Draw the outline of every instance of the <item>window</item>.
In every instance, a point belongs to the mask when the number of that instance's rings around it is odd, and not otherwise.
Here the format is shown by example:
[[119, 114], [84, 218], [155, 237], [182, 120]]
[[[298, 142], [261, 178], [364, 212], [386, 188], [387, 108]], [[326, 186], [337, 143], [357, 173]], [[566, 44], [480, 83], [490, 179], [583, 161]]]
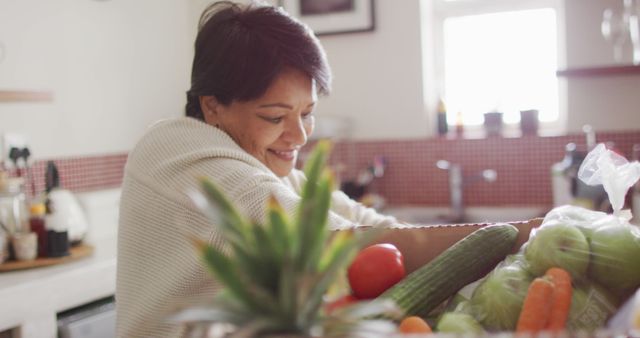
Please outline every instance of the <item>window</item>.
[[559, 37], [557, 7], [545, 6], [534, 8], [521, 5], [527, 1], [519, 0], [501, 1], [497, 0], [451, 1], [438, 0], [435, 12], [438, 27], [434, 29], [440, 36], [435, 39], [438, 64], [438, 91], [447, 104], [447, 122], [453, 125], [460, 115], [466, 126], [481, 125], [487, 112], [502, 111], [505, 124], [519, 124], [521, 110], [538, 109], [540, 123], [559, 127], [560, 116], [559, 87], [557, 78]]

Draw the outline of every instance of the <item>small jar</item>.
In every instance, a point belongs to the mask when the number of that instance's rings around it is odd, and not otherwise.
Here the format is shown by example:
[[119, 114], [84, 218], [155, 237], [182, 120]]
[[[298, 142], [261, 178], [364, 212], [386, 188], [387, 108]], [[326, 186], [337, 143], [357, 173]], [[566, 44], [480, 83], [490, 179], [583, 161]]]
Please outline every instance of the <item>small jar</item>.
[[47, 257], [62, 257], [70, 255], [70, 247], [68, 235], [68, 231], [63, 231], [47, 230]]
[[12, 235], [12, 244], [14, 251], [15, 256], [17, 260], [21, 261], [34, 260], [37, 256], [38, 252], [37, 247], [37, 235], [33, 232], [19, 232]]

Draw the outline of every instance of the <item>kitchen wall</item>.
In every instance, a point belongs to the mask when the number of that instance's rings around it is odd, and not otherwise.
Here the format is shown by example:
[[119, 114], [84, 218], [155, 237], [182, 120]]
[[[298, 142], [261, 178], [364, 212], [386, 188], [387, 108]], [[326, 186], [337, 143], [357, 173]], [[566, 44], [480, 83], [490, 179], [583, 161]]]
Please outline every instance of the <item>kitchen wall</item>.
[[[54, 2], [44, 0], [0, 1], [0, 40], [6, 47], [6, 55], [0, 66], [0, 90], [27, 89], [52, 90], [54, 102], [33, 104], [28, 103], [0, 104], [0, 133], [18, 131], [28, 135], [35, 156], [42, 158], [94, 154], [128, 152], [149, 124], [158, 119], [182, 114], [185, 92], [188, 88], [192, 42], [198, 16], [208, 1], [135, 0], [131, 1], [62, 0]], [[337, 117], [350, 123], [349, 137], [358, 140], [411, 139], [424, 137], [433, 133], [433, 98], [425, 104], [423, 92], [432, 88], [431, 63], [423, 64], [422, 38], [429, 38], [429, 28], [421, 35], [421, 14], [429, 22], [432, 0], [406, 1], [401, 6], [390, 1], [376, 1], [376, 30], [368, 33], [321, 36], [335, 75], [333, 95], [323, 99], [318, 109], [319, 119]], [[585, 123], [591, 123], [599, 130], [627, 130], [640, 128], [640, 96], [635, 94], [640, 88], [640, 75], [561, 79], [567, 85], [568, 131], [577, 131]], [[617, 3], [613, 0], [566, 0], [567, 67], [576, 67], [612, 63], [612, 49], [600, 36], [599, 28], [603, 7]], [[423, 83], [423, 70], [428, 76]]]
[[394, 1], [382, 1], [375, 2], [375, 31], [370, 33], [322, 36], [320, 40], [325, 48], [335, 75], [333, 93], [321, 102], [318, 109], [318, 118], [322, 119], [322, 114], [345, 117], [352, 123], [352, 137], [356, 139], [381, 139], [414, 138], [424, 137], [430, 130], [430, 125], [425, 112], [423, 100], [420, 1], [403, 1], [401, 5]]
[[182, 114], [184, 94], [188, 86], [193, 31], [188, 2], [169, 0], [102, 1], [90, 0], [0, 0], [0, 40], [5, 48], [5, 57], [0, 63], [0, 90], [44, 90], [53, 92], [53, 102], [33, 103], [0, 103], [0, 134], [7, 132], [22, 132], [29, 138], [32, 152], [37, 159], [95, 154], [128, 152], [149, 124], [158, 119]]
[[[640, 129], [640, 73], [633, 75], [610, 76], [596, 77], [580, 77], [564, 79], [567, 90], [568, 127], [570, 131], [576, 131], [584, 124], [590, 124], [599, 130], [623, 130]], [[612, 45], [602, 38], [600, 30], [600, 25], [604, 8], [614, 8], [623, 6], [621, 0], [565, 0], [565, 23], [567, 50], [566, 48], [567, 68], [573, 68], [615, 64]], [[630, 63], [631, 56], [627, 54], [626, 59]]]

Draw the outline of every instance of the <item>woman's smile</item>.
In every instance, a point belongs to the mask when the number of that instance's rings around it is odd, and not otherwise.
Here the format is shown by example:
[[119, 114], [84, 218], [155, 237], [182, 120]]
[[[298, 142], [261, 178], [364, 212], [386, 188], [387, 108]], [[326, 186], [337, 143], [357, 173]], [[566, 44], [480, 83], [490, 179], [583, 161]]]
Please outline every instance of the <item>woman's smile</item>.
[[276, 156], [280, 159], [287, 162], [294, 162], [297, 156], [297, 149], [289, 150], [282, 150], [268, 149], [268, 151]]

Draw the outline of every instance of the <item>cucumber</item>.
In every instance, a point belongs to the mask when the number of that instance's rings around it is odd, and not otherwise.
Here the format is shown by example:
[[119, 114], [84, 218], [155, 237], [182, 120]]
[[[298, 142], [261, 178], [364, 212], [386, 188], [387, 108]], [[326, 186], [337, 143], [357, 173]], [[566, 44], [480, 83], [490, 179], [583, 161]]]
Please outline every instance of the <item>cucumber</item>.
[[431, 261], [412, 273], [380, 295], [378, 299], [391, 299], [403, 310], [406, 316], [418, 316], [425, 317], [434, 309], [464, 286], [481, 278], [493, 268], [511, 252], [516, 242], [518, 229], [511, 224], [501, 223], [482, 227], [468, 235], [450, 247]]

